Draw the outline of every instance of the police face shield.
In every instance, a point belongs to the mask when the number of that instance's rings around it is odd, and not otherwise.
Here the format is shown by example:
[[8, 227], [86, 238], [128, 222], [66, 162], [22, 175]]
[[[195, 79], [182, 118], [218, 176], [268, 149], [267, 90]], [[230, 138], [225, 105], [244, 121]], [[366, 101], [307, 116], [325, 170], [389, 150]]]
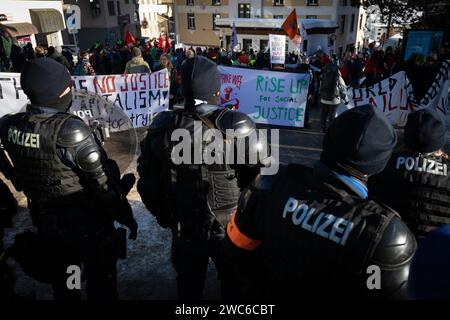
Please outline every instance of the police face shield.
[[117, 162], [122, 174], [126, 172], [137, 156], [137, 150], [138, 146], [137, 135], [129, 116], [119, 107], [99, 96], [92, 93], [79, 91], [72, 89], [72, 96], [73, 94], [72, 104], [68, 112], [79, 117], [95, 131], [97, 136], [102, 141], [103, 147], [107, 153], [109, 158]]

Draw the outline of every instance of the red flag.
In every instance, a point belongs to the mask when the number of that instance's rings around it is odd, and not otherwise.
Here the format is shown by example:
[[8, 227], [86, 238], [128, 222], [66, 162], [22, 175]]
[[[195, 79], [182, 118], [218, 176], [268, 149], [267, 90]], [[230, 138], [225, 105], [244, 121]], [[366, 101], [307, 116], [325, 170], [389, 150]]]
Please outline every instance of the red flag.
[[298, 28], [296, 10], [294, 9], [289, 15], [286, 19], [282, 25], [282, 28], [290, 39], [293, 40], [298, 33]]
[[132, 34], [128, 31], [127, 31], [124, 42], [127, 47], [130, 43], [136, 44], [136, 41]]
[[167, 50], [173, 47], [172, 46], [172, 45], [168, 35], [168, 33], [166, 33], [166, 40], [165, 38], [166, 50]]
[[166, 46], [164, 42], [164, 37], [163, 39], [161, 32], [160, 34], [158, 46], [160, 48], [165, 52], [165, 48]]

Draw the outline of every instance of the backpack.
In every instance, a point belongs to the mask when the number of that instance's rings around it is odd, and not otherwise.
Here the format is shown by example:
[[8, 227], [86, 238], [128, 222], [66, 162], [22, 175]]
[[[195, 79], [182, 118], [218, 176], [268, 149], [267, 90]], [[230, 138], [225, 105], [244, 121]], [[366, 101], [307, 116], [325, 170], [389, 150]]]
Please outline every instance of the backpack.
[[76, 65], [74, 69], [73, 75], [81, 76], [86, 75], [87, 75], [86, 70], [86, 66], [87, 62], [85, 61], [79, 61]]
[[329, 101], [331, 101], [339, 97], [338, 83], [339, 79], [339, 70], [337, 65], [333, 63], [329, 63], [323, 68], [322, 73], [322, 80], [320, 88], [320, 98]]

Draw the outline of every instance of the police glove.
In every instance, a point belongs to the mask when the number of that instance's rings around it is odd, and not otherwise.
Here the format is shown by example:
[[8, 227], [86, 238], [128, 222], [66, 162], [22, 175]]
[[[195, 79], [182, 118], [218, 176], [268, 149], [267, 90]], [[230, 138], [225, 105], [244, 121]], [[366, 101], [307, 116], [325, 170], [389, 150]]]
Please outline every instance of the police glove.
[[125, 226], [129, 229], [130, 232], [129, 237], [130, 240], [136, 240], [138, 227], [136, 220], [134, 218], [131, 206], [125, 196], [124, 196], [120, 210], [119, 216], [117, 217], [116, 221]]

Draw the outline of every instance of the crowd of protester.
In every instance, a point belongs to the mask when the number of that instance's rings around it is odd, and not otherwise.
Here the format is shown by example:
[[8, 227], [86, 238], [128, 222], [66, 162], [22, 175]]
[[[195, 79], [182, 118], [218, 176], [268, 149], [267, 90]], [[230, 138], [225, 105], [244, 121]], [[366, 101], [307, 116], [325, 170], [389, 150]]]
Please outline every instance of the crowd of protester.
[[20, 72], [24, 63], [28, 60], [41, 57], [49, 57], [61, 63], [74, 75], [96, 75], [153, 72], [167, 68], [170, 74], [171, 97], [170, 101], [172, 106], [181, 99], [181, 66], [184, 60], [197, 56], [204, 56], [220, 65], [262, 69], [270, 69], [303, 72], [311, 72], [312, 78], [310, 90], [313, 105], [318, 105], [318, 95], [320, 84], [320, 75], [324, 67], [329, 63], [333, 62], [338, 65], [340, 74], [346, 85], [355, 88], [362, 86], [370, 86], [392, 75], [401, 70], [406, 70], [418, 99], [425, 94], [427, 88], [433, 80], [442, 60], [450, 58], [450, 49], [445, 45], [440, 52], [434, 52], [427, 56], [413, 54], [408, 61], [402, 63], [400, 49], [389, 47], [385, 49], [371, 45], [360, 52], [351, 49], [339, 56], [333, 54], [329, 55], [319, 47], [314, 54], [308, 56], [298, 50], [286, 53], [286, 66], [270, 65], [270, 52], [266, 49], [259, 51], [250, 48], [231, 52], [219, 47], [212, 48], [192, 47], [175, 49], [171, 42], [163, 46], [155, 39], [149, 42], [139, 40], [134, 43], [125, 44], [123, 40], [118, 40], [114, 46], [97, 43], [87, 50], [80, 50], [75, 58], [70, 51], [57, 47], [38, 46], [33, 48], [30, 42], [22, 47], [12, 43], [9, 59], [4, 56], [0, 59], [0, 71]]

